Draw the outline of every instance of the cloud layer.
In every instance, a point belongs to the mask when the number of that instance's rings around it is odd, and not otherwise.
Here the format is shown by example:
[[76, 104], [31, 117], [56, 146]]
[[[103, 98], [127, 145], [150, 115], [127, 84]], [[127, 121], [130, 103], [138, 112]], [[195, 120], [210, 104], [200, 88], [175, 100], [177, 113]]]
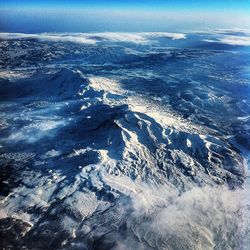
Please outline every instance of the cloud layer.
[[125, 33], [115, 32], [117, 33], [109, 32], [105, 32], [101, 33], [60, 33], [56, 34], [50, 33], [32, 34], [14, 33], [0, 33], [0, 39], [6, 40], [23, 39], [37, 39], [43, 41], [52, 41], [57, 42], [61, 41], [66, 42], [73, 42], [87, 44], [94, 44], [98, 42], [104, 41], [119, 42], [124, 42], [140, 44], [146, 44], [152, 42], [152, 40], [159, 38], [176, 39], [185, 39], [185, 34], [179, 33], [156, 32], [134, 33]]

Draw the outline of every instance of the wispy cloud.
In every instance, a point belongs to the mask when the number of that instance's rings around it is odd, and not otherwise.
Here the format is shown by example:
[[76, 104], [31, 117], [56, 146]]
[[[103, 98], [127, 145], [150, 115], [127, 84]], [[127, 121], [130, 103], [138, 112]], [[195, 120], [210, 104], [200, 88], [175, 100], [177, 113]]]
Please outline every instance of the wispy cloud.
[[246, 46], [250, 46], [250, 35], [249, 30], [241, 30], [233, 29], [231, 30], [221, 30], [215, 31], [211, 38], [205, 39], [203, 41], [214, 43], [218, 43], [222, 44], [231, 45]]
[[126, 42], [140, 44], [145, 44], [149, 43], [158, 38], [174, 39], [185, 39], [185, 34], [179, 33], [156, 32], [134, 33], [124, 33], [116, 32], [118, 33], [110, 32], [105, 32], [101, 33], [60, 33], [56, 34], [50, 33], [32, 34], [14, 33], [0, 33], [0, 39], [6, 40], [21, 39], [37, 39], [43, 41], [53, 41], [58, 42], [56, 41], [72, 42], [88, 44], [94, 44], [98, 42], [104, 41], [121, 42]]
[[[224, 187], [212, 187], [194, 188], [180, 195], [168, 187], [162, 187], [156, 188], [147, 186], [128, 185], [127, 193], [132, 199], [133, 212], [127, 222], [127, 226], [132, 230], [141, 241], [145, 241], [154, 248], [164, 249], [167, 245], [169, 249], [214, 249], [215, 245], [219, 249], [231, 249], [232, 245], [245, 250], [249, 243], [249, 202], [246, 190], [231, 191]], [[126, 246], [134, 249], [138, 247], [138, 243], [132, 240], [128, 233], [128, 237], [120, 241], [115, 250], [129, 249]], [[121, 189], [124, 193], [124, 183], [122, 178], [120, 182]], [[119, 184], [116, 188], [119, 188]]]

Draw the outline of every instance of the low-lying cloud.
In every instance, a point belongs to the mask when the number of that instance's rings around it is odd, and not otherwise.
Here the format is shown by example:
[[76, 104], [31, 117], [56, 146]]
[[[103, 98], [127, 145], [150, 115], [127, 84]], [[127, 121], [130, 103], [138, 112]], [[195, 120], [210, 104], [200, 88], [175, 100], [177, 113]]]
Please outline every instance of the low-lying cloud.
[[128, 219], [127, 226], [139, 241], [130, 239], [134, 238], [129, 233], [125, 239], [119, 240], [114, 249], [118, 250], [127, 249], [145, 249], [143, 245], [149, 246], [155, 249], [217, 249], [247, 249], [250, 244], [250, 202], [247, 195], [247, 190], [241, 190], [233, 191], [229, 190], [225, 187], [212, 187], [194, 188], [180, 195], [174, 191], [166, 187], [157, 188], [144, 187], [141, 191], [132, 197], [133, 211], [131, 218]]
[[179, 33], [156, 32], [134, 33], [107, 32], [101, 33], [54, 33], [56, 34], [50, 33], [33, 34], [13, 33], [0, 33], [0, 39], [4, 40], [27, 39], [36, 39], [41, 41], [64, 42], [73, 42], [87, 44], [94, 44], [98, 42], [104, 41], [119, 42], [124, 42], [140, 44], [146, 44], [151, 42], [158, 38], [163, 38], [175, 40], [176, 39], [185, 39], [185, 34]]
[[213, 43], [217, 43], [229, 45], [244, 46], [250, 46], [250, 35], [249, 30], [241, 30], [233, 29], [231, 30], [219, 30], [213, 34], [211, 38], [205, 39], [204, 40], [204, 41]]

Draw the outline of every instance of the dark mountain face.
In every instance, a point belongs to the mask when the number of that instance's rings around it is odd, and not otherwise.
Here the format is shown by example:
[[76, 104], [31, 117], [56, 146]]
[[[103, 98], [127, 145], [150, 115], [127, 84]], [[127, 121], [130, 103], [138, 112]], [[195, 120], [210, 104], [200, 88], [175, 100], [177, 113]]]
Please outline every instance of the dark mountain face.
[[72, 38], [56, 35], [40, 35], [11, 39], [0, 40], [1, 57], [0, 102], [1, 117], [0, 128], [0, 191], [1, 197], [0, 220], [1, 247], [13, 249], [213, 249], [246, 249], [249, 244], [249, 202], [246, 198], [249, 193], [247, 163], [249, 148], [249, 46], [239, 44], [246, 41], [247, 34], [226, 33], [200, 34], [126, 33], [72, 34]]

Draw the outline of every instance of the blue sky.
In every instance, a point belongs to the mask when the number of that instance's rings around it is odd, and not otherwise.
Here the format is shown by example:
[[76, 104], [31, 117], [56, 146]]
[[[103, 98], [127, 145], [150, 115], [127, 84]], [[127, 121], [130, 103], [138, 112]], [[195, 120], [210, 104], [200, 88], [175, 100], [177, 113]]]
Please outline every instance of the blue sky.
[[250, 0], [148, 0], [128, 0], [124, 1], [112, 0], [64, 0], [60, 1], [56, 0], [38, 0], [34, 1], [22, 0], [0, 0], [0, 31], [9, 32], [22, 32], [26, 33], [49, 32], [78, 32], [101, 31], [170, 31], [199, 30], [219, 28], [250, 28]]
[[153, 8], [157, 9], [174, 10], [182, 10], [186, 9], [193, 10], [219, 10], [240, 9], [245, 10], [250, 8], [250, 0], [125, 0], [121, 1], [117, 0], [57, 0], [7, 0], [0, 0], [1, 7], [22, 8], [35, 8], [39, 7], [52, 8], [62, 8], [66, 7], [77, 8], [82, 8], [86, 7], [91, 8], [96, 8], [100, 9], [109, 7], [110, 8], [119, 9], [134, 8], [147, 9], [149, 10]]

